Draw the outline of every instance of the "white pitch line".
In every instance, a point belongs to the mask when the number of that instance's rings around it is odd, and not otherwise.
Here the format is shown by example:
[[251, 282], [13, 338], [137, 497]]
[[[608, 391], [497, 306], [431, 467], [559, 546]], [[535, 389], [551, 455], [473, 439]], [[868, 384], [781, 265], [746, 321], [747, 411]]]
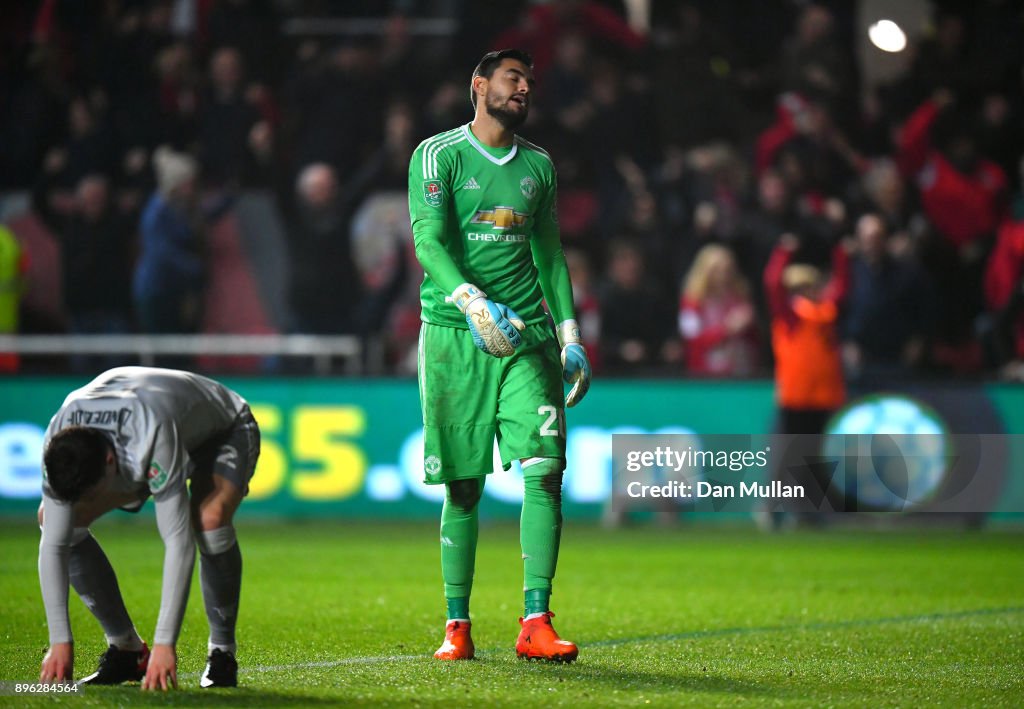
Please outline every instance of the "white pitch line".
[[323, 661], [291, 664], [285, 665], [271, 665], [248, 668], [240, 668], [240, 673], [257, 673], [286, 671], [298, 669], [304, 669], [327, 668], [348, 665], [380, 664], [390, 662], [397, 662], [426, 659], [430, 655], [418, 654], [412, 655], [362, 656], [329, 661]]
[[[267, 665], [251, 667], [239, 667], [239, 674], [245, 674], [279, 672], [307, 669], [329, 668], [350, 665], [359, 665], [382, 664], [390, 662], [402, 662], [429, 658], [429, 655], [419, 654], [417, 655], [399, 655], [361, 656], [328, 661], [323, 661], [278, 665]], [[200, 672], [178, 674], [180, 678], [200, 677]]]
[[[972, 617], [1024, 612], [1024, 607], [1015, 607], [981, 609], [944, 613], [935, 613], [919, 615], [818, 623], [756, 627], [729, 628], [636, 638], [622, 638], [590, 643], [588, 647], [597, 648], [644, 642], [662, 642], [674, 640], [707, 638], [734, 635], [743, 635], [798, 630], [816, 630], [852, 628], [878, 625], [961, 619]], [[270, 665], [239, 668], [242, 674], [277, 672], [301, 669], [327, 668], [350, 665], [367, 665], [428, 659], [430, 654], [421, 654], [366, 656], [360, 656], [329, 661], [322, 661], [281, 665]], [[481, 656], [499, 652], [498, 648], [479, 650], [476, 655]], [[178, 676], [183, 678], [198, 677], [200, 673], [186, 673]]]

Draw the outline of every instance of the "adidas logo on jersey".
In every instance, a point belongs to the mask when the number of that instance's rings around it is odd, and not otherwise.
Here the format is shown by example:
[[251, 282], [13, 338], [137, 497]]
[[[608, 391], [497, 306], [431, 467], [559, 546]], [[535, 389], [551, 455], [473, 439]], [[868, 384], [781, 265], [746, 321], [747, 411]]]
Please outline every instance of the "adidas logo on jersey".
[[481, 189], [481, 187], [474, 177], [472, 177], [464, 184], [462, 189], [472, 190], [473, 189]]

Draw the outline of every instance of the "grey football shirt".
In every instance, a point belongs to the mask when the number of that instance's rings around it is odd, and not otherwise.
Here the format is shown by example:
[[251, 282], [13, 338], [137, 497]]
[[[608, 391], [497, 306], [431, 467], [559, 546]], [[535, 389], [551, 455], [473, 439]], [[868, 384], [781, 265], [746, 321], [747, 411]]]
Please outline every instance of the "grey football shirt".
[[[55, 433], [74, 424], [103, 430], [112, 446], [118, 461], [118, 473], [107, 493], [119, 500], [132, 498], [131, 506], [140, 506], [151, 494], [154, 499], [158, 528], [165, 545], [161, 606], [153, 643], [173, 645], [178, 637], [190, 586], [195, 553], [186, 483], [194, 467], [189, 453], [231, 429], [248, 406], [242, 397], [214, 380], [184, 371], [139, 367], [125, 367], [108, 370], [83, 387], [70, 393], [50, 422], [44, 440], [44, 448]], [[74, 506], [55, 499], [44, 472], [43, 491], [44, 522], [39, 561], [40, 578], [51, 643], [70, 642], [72, 637], [68, 615], [68, 563], [74, 528]]]

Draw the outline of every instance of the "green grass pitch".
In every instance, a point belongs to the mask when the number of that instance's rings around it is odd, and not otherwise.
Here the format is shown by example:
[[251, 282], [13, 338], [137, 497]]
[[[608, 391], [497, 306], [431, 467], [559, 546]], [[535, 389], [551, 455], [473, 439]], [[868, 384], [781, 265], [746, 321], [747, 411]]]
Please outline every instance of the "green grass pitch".
[[[241, 520], [238, 526], [245, 564], [240, 630], [240, 689], [210, 691], [197, 688], [205, 653], [206, 624], [196, 577], [179, 648], [180, 691], [146, 696], [135, 687], [87, 688], [78, 696], [56, 700], [67, 706], [536, 706], [817, 706], [914, 707], [1020, 706], [1024, 701], [1024, 535], [1018, 531], [816, 532], [763, 536], [746, 529], [683, 526], [675, 530], [639, 529], [611, 532], [582, 524], [567, 524], [553, 603], [558, 631], [581, 645], [580, 661], [564, 666], [521, 662], [512, 651], [521, 612], [521, 565], [515, 524], [483, 525], [472, 608], [478, 660], [444, 665], [429, 658], [442, 638], [443, 612], [436, 524], [318, 523], [278, 525]], [[30, 681], [36, 677], [47, 639], [35, 570], [38, 533], [31, 525], [0, 525], [0, 681]], [[115, 566], [130, 611], [144, 636], [151, 636], [158, 608], [162, 547], [152, 520], [129, 523], [112, 520], [93, 527]], [[73, 595], [72, 618], [77, 637], [77, 677], [91, 671], [105, 644], [97, 624]], [[50, 705], [55, 699], [4, 695], [0, 706]]]

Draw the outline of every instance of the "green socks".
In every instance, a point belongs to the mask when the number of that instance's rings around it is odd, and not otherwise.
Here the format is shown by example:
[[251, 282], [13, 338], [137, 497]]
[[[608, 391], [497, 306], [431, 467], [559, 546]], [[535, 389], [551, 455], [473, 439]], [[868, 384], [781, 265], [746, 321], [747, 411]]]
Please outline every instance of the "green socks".
[[524, 605], [524, 618], [532, 615], [545, 613], [549, 611], [549, 601], [551, 593], [550, 589], [533, 589], [524, 591], [525, 602]]
[[475, 559], [478, 535], [478, 505], [483, 486], [482, 478], [455, 480], [446, 484], [446, 496], [442, 511], [440, 531], [442, 572], [445, 595], [448, 605], [447, 618], [469, 619], [469, 602], [475, 566]]
[[[547, 612], [557, 561], [562, 523], [561, 506], [561, 490], [564, 465], [562, 460], [545, 458], [524, 467], [524, 497], [521, 516], [520, 537], [524, 567], [524, 608], [526, 616]], [[473, 579], [479, 526], [478, 505], [483, 489], [483, 478], [452, 481], [446, 484], [446, 496], [442, 511], [440, 532], [441, 546], [441, 560], [448, 619], [469, 619], [469, 602]]]
[[464, 597], [446, 598], [447, 610], [447, 620], [457, 619], [469, 620], [469, 596]]
[[524, 468], [524, 496], [521, 518], [520, 534], [524, 566], [525, 614], [546, 612], [557, 561], [562, 523], [561, 506], [561, 489], [564, 464], [561, 460], [546, 458]]

